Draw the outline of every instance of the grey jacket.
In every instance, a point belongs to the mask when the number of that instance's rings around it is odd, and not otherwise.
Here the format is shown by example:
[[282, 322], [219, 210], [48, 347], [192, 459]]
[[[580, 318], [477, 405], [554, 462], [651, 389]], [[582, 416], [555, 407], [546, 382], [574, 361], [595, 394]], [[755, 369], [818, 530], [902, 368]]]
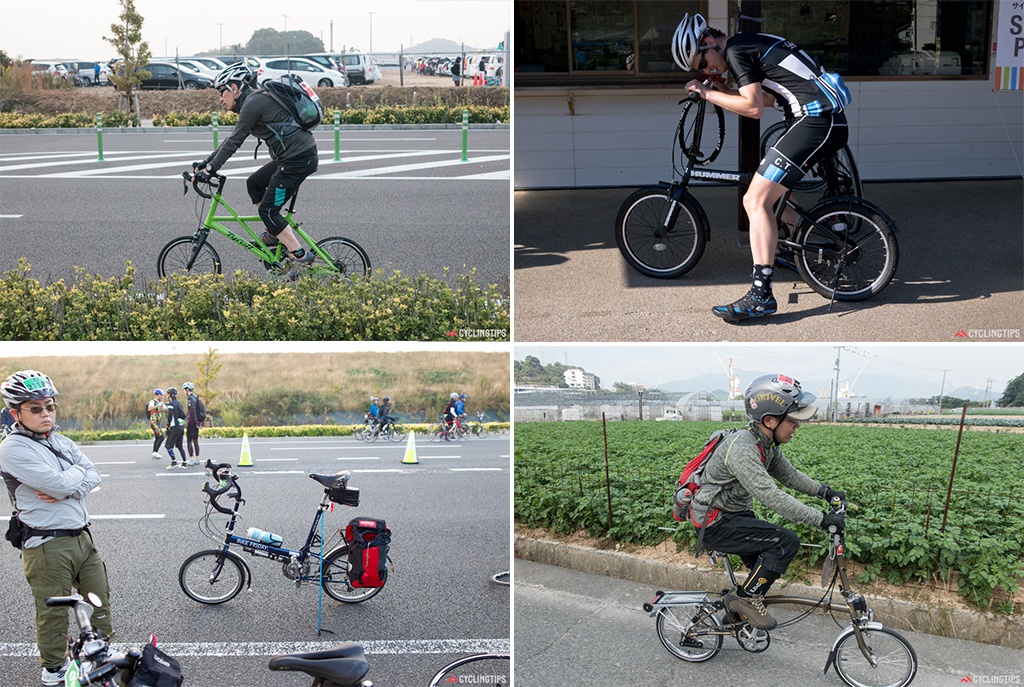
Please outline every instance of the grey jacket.
[[[753, 498], [793, 522], [821, 525], [823, 512], [805, 505], [779, 488], [775, 480], [797, 491], [813, 496], [818, 494], [822, 485], [792, 466], [777, 444], [752, 423], [747, 427], [725, 438], [705, 464], [700, 479], [700, 488], [694, 496], [692, 504], [693, 519], [699, 523], [703, 522], [709, 508], [718, 508], [724, 513], [734, 513], [750, 510]], [[717, 518], [707, 526], [712, 527], [718, 523]], [[762, 452], [766, 460], [761, 461]]]
[[239, 110], [238, 120], [231, 136], [222, 143], [206, 162], [213, 172], [218, 171], [238, 149], [251, 133], [266, 142], [275, 161], [281, 161], [293, 158], [315, 147], [314, 135], [310, 132], [301, 130], [295, 126], [290, 134], [285, 137], [283, 145], [271, 127], [280, 123], [293, 122], [291, 115], [269, 95], [265, 91], [257, 90], [246, 93]]
[[[0, 443], [0, 467], [10, 490], [13, 478], [18, 483], [14, 488], [15, 506], [23, 523], [35, 529], [79, 529], [89, 524], [89, 516], [85, 503], [86, 496], [101, 483], [101, 477], [95, 466], [79, 449], [76, 444], [55, 430], [45, 437], [34, 436], [17, 425], [12, 434]], [[32, 548], [43, 544], [49, 538], [31, 537], [24, 543], [24, 548]], [[38, 497], [37, 490], [60, 500], [56, 503], [47, 503]], [[57, 457], [46, 445], [60, 452], [67, 460]]]

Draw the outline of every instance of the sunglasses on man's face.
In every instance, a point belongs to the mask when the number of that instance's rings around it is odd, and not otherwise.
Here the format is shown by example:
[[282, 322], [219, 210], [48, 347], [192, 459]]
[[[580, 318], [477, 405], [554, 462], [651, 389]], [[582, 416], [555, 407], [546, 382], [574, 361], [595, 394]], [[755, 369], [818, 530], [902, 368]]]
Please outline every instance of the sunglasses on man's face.
[[34, 415], [39, 415], [45, 411], [46, 412], [52, 414], [57, 410], [57, 403], [52, 402], [41, 406], [33, 406], [23, 407], [19, 410], [26, 410]]

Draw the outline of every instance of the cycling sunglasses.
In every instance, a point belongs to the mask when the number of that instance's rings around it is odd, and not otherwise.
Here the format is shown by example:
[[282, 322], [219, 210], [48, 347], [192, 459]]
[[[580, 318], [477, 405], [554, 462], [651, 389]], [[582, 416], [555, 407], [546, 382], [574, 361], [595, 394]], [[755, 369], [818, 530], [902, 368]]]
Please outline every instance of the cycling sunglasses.
[[19, 410], [27, 410], [34, 415], [39, 415], [45, 411], [53, 415], [59, 405], [53, 401], [42, 406], [37, 406], [19, 407]]
[[702, 72], [708, 67], [708, 63], [704, 54], [704, 52], [708, 50], [717, 48], [717, 46], [704, 45], [699, 47], [698, 49], [701, 54], [701, 58], [695, 70]]

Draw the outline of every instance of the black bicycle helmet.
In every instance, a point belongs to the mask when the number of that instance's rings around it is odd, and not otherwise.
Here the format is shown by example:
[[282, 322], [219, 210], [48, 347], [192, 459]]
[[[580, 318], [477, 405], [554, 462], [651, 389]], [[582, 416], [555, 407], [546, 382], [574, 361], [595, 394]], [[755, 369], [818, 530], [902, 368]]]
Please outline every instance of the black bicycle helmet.
[[16, 408], [28, 401], [57, 397], [59, 395], [51, 379], [43, 373], [33, 370], [23, 370], [10, 375], [0, 386], [0, 394], [2, 394], [5, 406], [9, 409]]
[[173, 387], [169, 387], [171, 388], [168, 388], [167, 393], [172, 397], [176, 397], [177, 393], [178, 393], [177, 388]]
[[744, 394], [745, 406], [748, 417], [755, 422], [762, 422], [765, 416], [790, 417], [797, 421], [809, 420], [817, 411], [814, 402], [816, 398], [813, 394], [802, 391], [798, 381], [782, 374], [763, 375], [750, 383]]

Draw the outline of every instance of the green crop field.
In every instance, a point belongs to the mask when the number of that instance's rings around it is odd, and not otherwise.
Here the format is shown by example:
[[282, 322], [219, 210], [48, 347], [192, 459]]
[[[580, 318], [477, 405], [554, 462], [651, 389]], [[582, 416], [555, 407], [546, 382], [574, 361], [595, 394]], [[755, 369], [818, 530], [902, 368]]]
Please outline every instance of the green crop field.
[[[1015, 593], [1024, 554], [1024, 436], [1010, 433], [964, 432], [948, 507], [946, 501], [958, 433], [954, 430], [811, 425], [802, 426], [784, 451], [793, 464], [813, 478], [846, 491], [851, 505], [847, 541], [852, 558], [867, 565], [866, 577], [884, 576], [894, 583], [957, 575], [960, 593], [986, 608], [998, 587]], [[607, 477], [601, 422], [583, 422], [517, 424], [515, 430], [515, 514], [518, 522], [566, 534], [580, 531], [625, 542], [652, 545], [664, 540], [670, 527], [675, 541], [692, 546], [696, 538], [693, 528], [675, 522], [670, 511], [675, 483], [684, 464], [700, 450], [710, 433], [727, 425], [708, 422], [609, 422]], [[791, 527], [804, 542], [823, 542], [819, 528], [789, 523], [755, 504], [755, 510], [766, 519]], [[809, 563], [822, 555], [820, 548], [803, 552]], [[803, 502], [824, 508], [823, 502], [797, 494]]]

